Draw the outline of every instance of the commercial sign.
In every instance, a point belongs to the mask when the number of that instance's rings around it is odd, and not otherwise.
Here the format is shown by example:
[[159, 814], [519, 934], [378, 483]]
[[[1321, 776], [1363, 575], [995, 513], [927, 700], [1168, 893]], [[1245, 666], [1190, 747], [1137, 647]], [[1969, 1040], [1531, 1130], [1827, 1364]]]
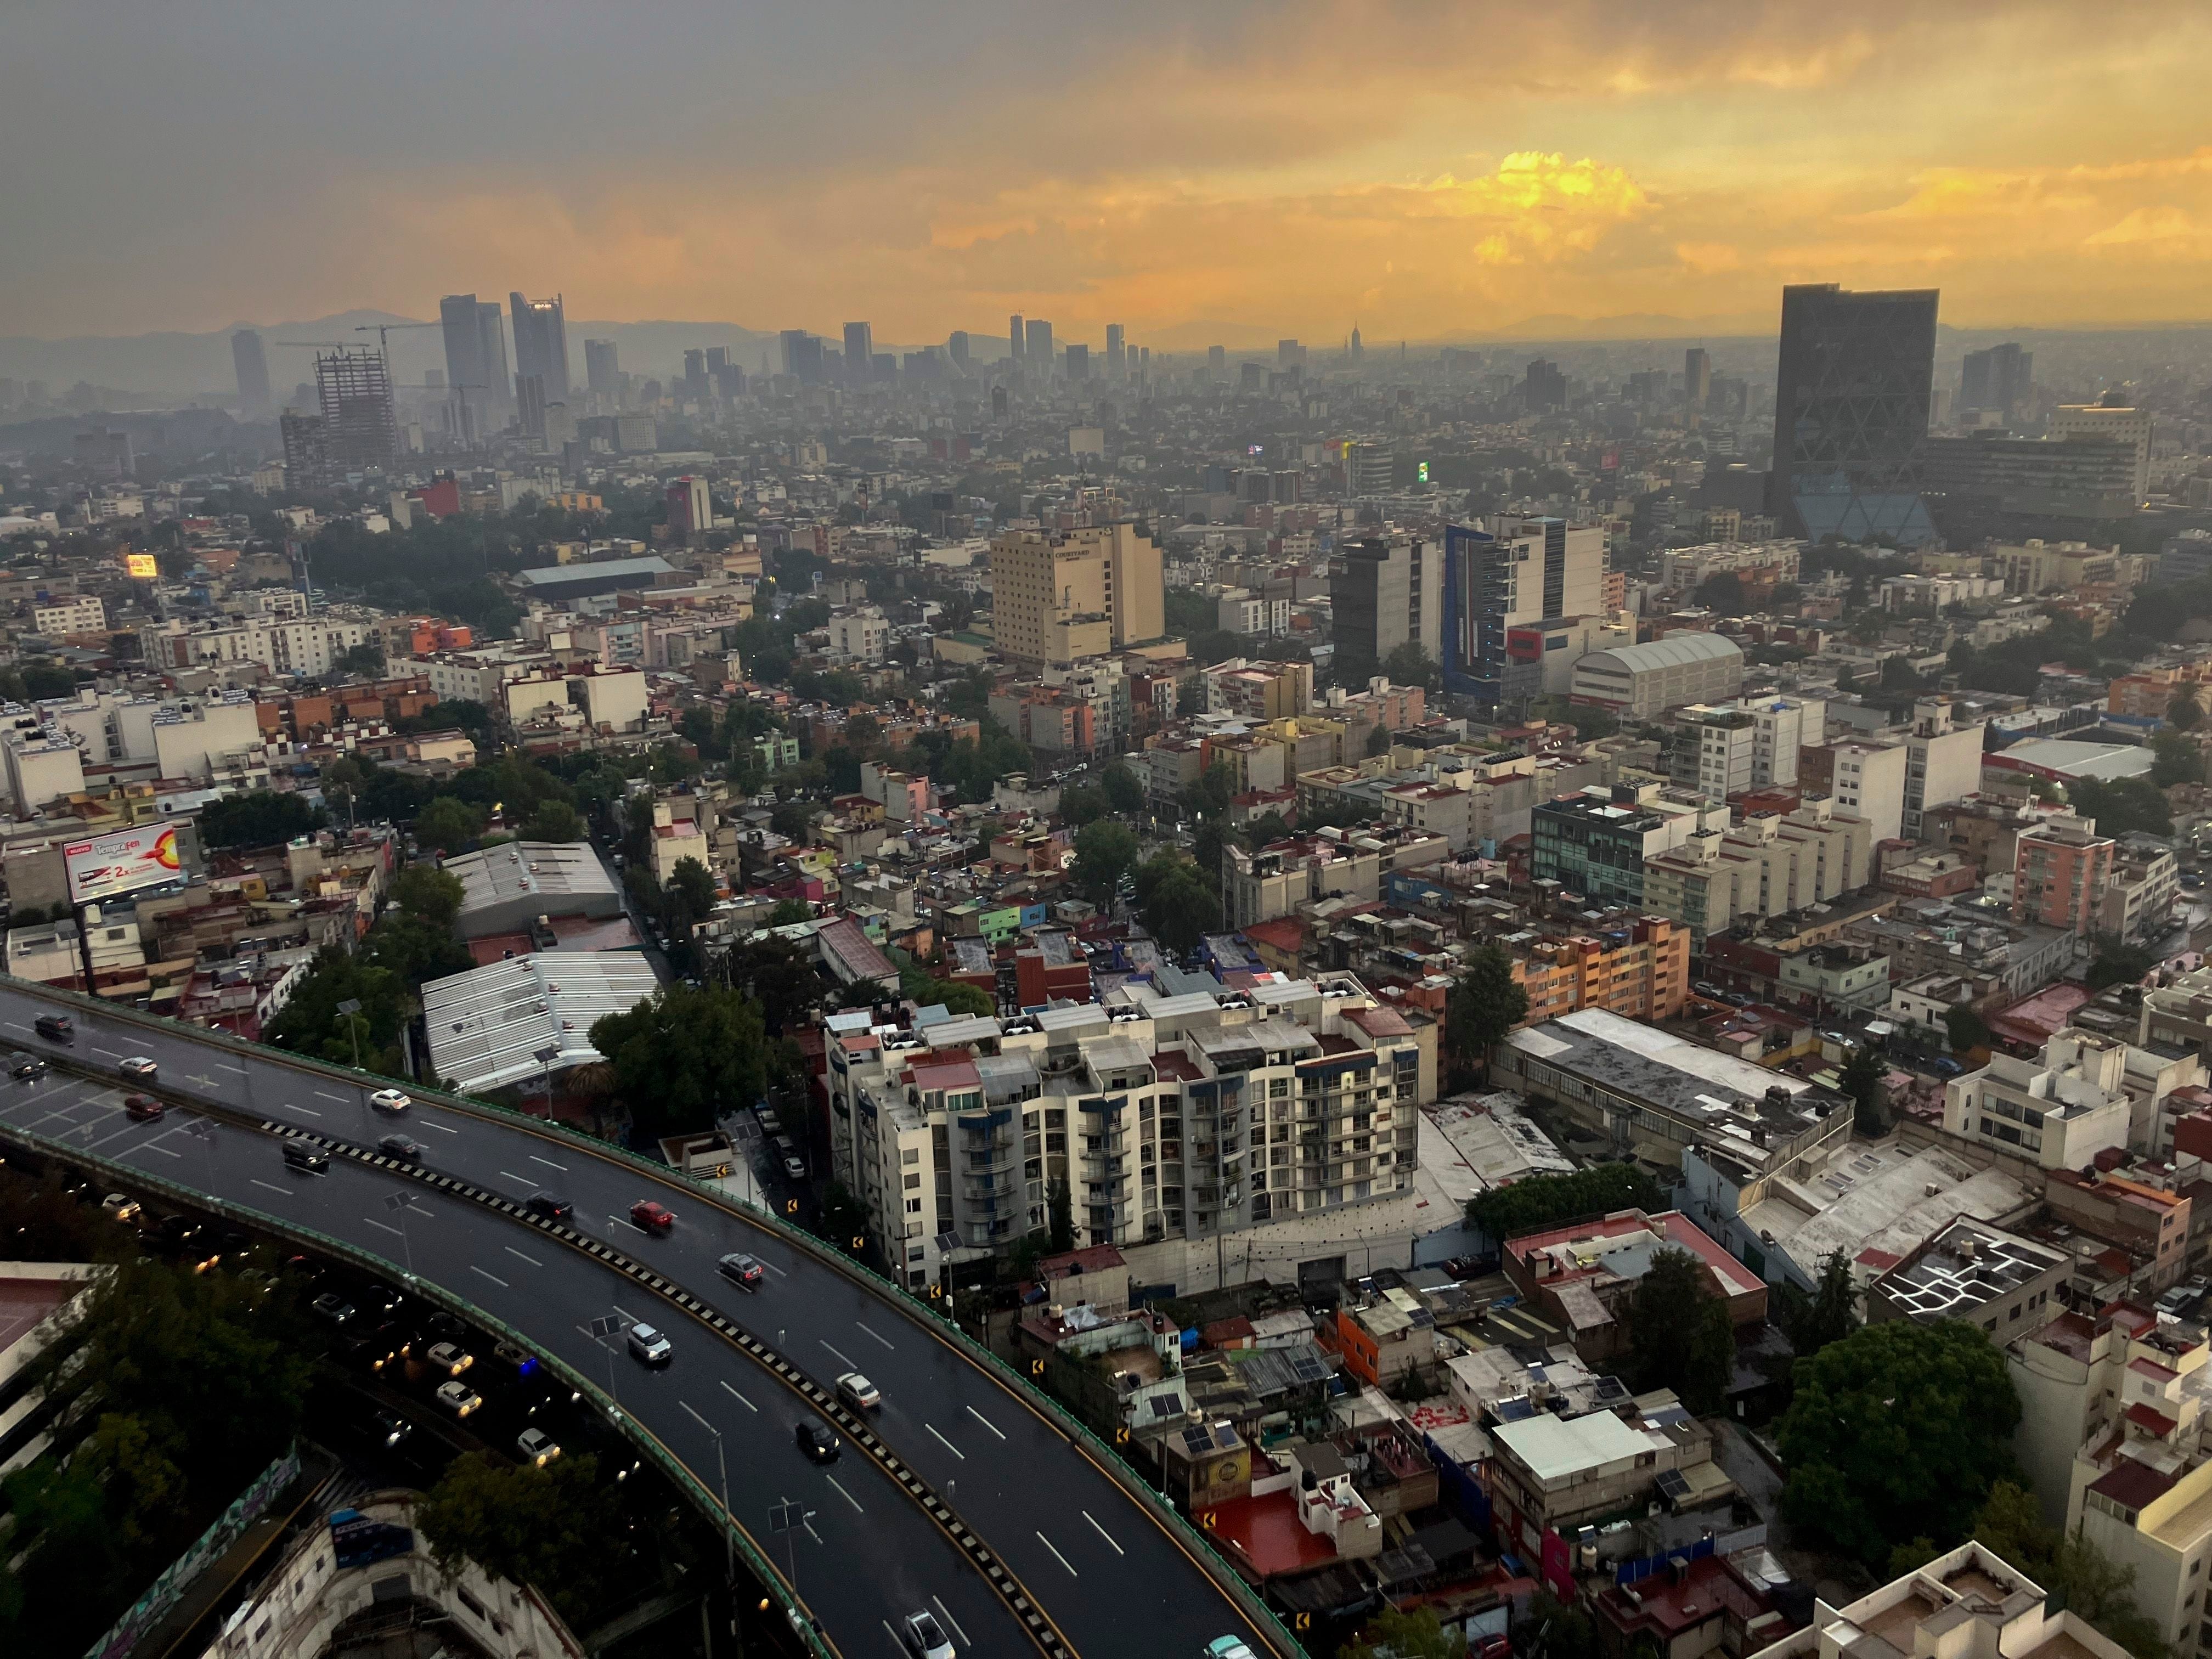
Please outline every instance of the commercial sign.
[[173, 882], [179, 877], [181, 860], [174, 825], [149, 825], [64, 845], [64, 854], [70, 901], [73, 905], [94, 902], [106, 896]]
[[132, 552], [124, 556], [127, 576], [134, 579], [155, 580], [159, 574], [157, 560], [155, 555]]

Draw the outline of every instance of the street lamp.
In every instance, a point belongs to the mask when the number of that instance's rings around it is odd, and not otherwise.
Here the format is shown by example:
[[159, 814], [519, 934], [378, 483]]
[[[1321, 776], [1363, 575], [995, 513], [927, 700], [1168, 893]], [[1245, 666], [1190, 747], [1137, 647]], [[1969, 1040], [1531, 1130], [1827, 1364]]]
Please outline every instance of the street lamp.
[[213, 1146], [216, 1137], [216, 1125], [212, 1120], [202, 1117], [195, 1117], [188, 1120], [185, 1125], [186, 1133], [203, 1145], [207, 1167], [208, 1192], [212, 1195], [214, 1189]]
[[735, 1604], [734, 1519], [731, 1510], [723, 1432], [702, 1419], [697, 1419], [713, 1437], [716, 1447], [721, 1500], [724, 1514], [723, 1529], [726, 1540], [726, 1591], [728, 1596], [732, 1620], [732, 1633], [735, 1635]]
[[407, 1210], [410, 1207], [409, 1194], [403, 1190], [387, 1196], [384, 1201], [387, 1212], [398, 1212], [408, 1276], [411, 1283], [414, 1277], [411, 1261], [411, 1243], [404, 1218]]
[[605, 1340], [625, 1328], [626, 1322], [618, 1316], [605, 1316], [593, 1320], [586, 1328], [588, 1333], [605, 1351], [609, 1361], [610, 1394], [619, 1409], [619, 1398], [614, 1360], [614, 1349]]
[[557, 1043], [541, 1048], [534, 1051], [533, 1058], [540, 1064], [544, 1077], [546, 1113], [549, 1119], [553, 1115], [550, 1077], [550, 1066], [562, 1052]]
[[816, 1511], [803, 1510], [792, 1500], [783, 1499], [770, 1507], [769, 1519], [772, 1533], [784, 1535], [787, 1542], [787, 1577], [795, 1601], [799, 1594], [796, 1582], [794, 1541], [791, 1534], [811, 1522]]
[[355, 999], [347, 999], [337, 1005], [337, 1012], [347, 1020], [353, 1047], [353, 1063], [355, 1070], [359, 1070], [359, 1031], [357, 1018], [362, 1008], [361, 1001]]

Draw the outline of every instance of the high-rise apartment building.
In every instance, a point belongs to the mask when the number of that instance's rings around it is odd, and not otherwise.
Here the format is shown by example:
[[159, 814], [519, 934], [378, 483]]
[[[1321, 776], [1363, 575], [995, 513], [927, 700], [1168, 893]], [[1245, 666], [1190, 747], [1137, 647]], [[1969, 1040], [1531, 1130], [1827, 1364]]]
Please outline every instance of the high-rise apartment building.
[[1936, 532], [1915, 486], [1917, 452], [1929, 434], [1938, 290], [1850, 292], [1833, 284], [1787, 286], [1784, 292], [1768, 509], [1788, 534], [1815, 540], [1870, 541], [1885, 535], [1907, 545], [1934, 539]]
[[1062, 532], [1014, 532], [994, 538], [991, 555], [994, 635], [999, 650], [1025, 664], [1057, 666], [1160, 637], [1164, 631], [1164, 578], [1160, 550], [1128, 522]]
[[1692, 410], [1702, 410], [1706, 405], [1711, 392], [1711, 371], [1710, 353], [1704, 349], [1692, 348], [1686, 349], [1684, 374], [1684, 404]]
[[1123, 376], [1125, 370], [1125, 335], [1123, 325], [1108, 324], [1105, 332], [1105, 367], [1109, 379], [1117, 380]]
[[1041, 377], [1050, 377], [1054, 368], [1054, 349], [1053, 326], [1048, 320], [1030, 319], [1024, 324], [1026, 359], [1032, 372]]
[[1021, 313], [1012, 313], [1010, 317], [1009, 332], [1010, 339], [1010, 356], [1018, 367], [1024, 361], [1026, 338], [1024, 319]]
[[672, 480], [666, 488], [667, 522], [672, 534], [686, 537], [702, 533], [711, 527], [713, 520], [711, 496], [707, 479], [695, 476], [687, 476]]
[[1437, 659], [1443, 610], [1442, 550], [1433, 543], [1417, 538], [1373, 538], [1341, 547], [1330, 561], [1329, 580], [1333, 623], [1332, 639], [1339, 663], [1379, 666], [1400, 645], [1416, 642], [1431, 660]]
[[613, 341], [586, 339], [584, 343], [588, 390], [594, 397], [611, 400], [618, 398], [621, 386], [621, 376], [616, 344]]
[[1571, 524], [1564, 520], [1498, 517], [1486, 528], [1448, 525], [1443, 550], [1441, 609], [1437, 644], [1431, 649], [1444, 672], [1446, 689], [1494, 704], [1500, 701], [1509, 659], [1508, 635], [1511, 629], [1561, 617], [1590, 616], [1604, 611], [1605, 536], [1601, 526]]
[[563, 300], [558, 295], [550, 301], [532, 301], [517, 290], [510, 293], [510, 311], [515, 344], [515, 369], [518, 376], [536, 376], [541, 380], [544, 403], [567, 404], [569, 393], [569, 377], [566, 351]]
[[2047, 820], [2021, 830], [2015, 841], [2012, 917], [2085, 935], [2096, 928], [2100, 902], [2113, 872], [2116, 844], [2112, 838], [2097, 834], [2092, 823], [2071, 817]]
[[252, 330], [240, 330], [233, 335], [234, 361], [241, 416], [250, 420], [266, 420], [273, 408], [264, 341], [259, 332]]
[[392, 391], [386, 360], [380, 350], [362, 347], [317, 354], [317, 386], [323, 423], [323, 438], [329, 465], [333, 473], [388, 470], [398, 447]]
[[288, 408], [279, 417], [287, 487], [295, 489], [318, 486], [328, 482], [329, 464], [323, 419], [319, 415], [301, 413]]
[[866, 384], [872, 375], [873, 345], [871, 323], [863, 322], [847, 322], [843, 326], [844, 380], [850, 385]]
[[2006, 343], [1984, 349], [1966, 353], [1962, 364], [1958, 410], [1995, 413], [2008, 422], [2027, 398], [2032, 381], [2033, 356], [2014, 343]]
[[1954, 722], [1952, 704], [1947, 696], [1916, 702], [1913, 723], [1905, 740], [1907, 757], [1903, 832], [1910, 839], [1920, 839], [1924, 812], [1978, 791], [1987, 720], [1959, 726]]
[[1379, 438], [1346, 441], [1342, 449], [1346, 492], [1355, 496], [1389, 493], [1395, 483], [1395, 447], [1389, 440]]

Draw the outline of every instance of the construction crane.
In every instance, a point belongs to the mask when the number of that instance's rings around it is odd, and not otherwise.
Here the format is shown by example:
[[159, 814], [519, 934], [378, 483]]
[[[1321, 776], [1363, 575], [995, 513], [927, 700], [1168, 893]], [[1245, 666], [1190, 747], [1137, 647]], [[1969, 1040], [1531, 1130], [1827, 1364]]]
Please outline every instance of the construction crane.
[[433, 328], [442, 328], [442, 320], [422, 322], [406, 322], [394, 324], [356, 325], [355, 332], [376, 332], [380, 337], [380, 347], [385, 353], [388, 362], [388, 333], [396, 330]]

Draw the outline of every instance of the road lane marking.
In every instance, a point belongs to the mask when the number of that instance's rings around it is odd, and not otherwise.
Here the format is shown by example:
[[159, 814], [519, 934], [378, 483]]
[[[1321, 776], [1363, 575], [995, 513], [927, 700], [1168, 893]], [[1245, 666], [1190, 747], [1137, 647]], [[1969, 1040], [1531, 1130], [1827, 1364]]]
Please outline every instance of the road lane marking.
[[94, 1052], [113, 1059], [119, 1059], [123, 1057], [120, 1051], [100, 1047], [94, 1045]]
[[519, 1175], [502, 1170], [498, 1172], [502, 1177], [527, 1187], [535, 1188], [538, 1184], [534, 1178]]
[[725, 1380], [720, 1384], [727, 1392], [746, 1407], [748, 1410], [757, 1413], [759, 1408], [745, 1396]]
[[502, 1288], [510, 1288], [507, 1282], [472, 1264], [469, 1264], [471, 1271]]
[[181, 1158], [184, 1155], [167, 1147], [158, 1145], [151, 1141], [148, 1141], [126, 1150], [125, 1155], [141, 1150], [149, 1150], [160, 1152], [171, 1157]]
[[928, 1431], [957, 1458], [965, 1462], [965, 1454], [931, 1425], [926, 1422], [925, 1425]]
[[702, 1427], [719, 1437], [720, 1431], [685, 1401], [678, 1400], [678, 1405], [696, 1419]]
[[893, 1629], [887, 1619], [882, 1621], [885, 1632], [890, 1636], [897, 1650], [902, 1655], [908, 1655], [911, 1651]]
[[364, 1216], [363, 1219], [372, 1225], [393, 1235], [405, 1238], [403, 1230]]
[[834, 1476], [824, 1476], [828, 1482], [855, 1510], [856, 1513], [865, 1513], [863, 1506], [837, 1482]]
[[858, 1370], [856, 1363], [825, 1339], [819, 1339], [820, 1344], [835, 1356], [850, 1370]]
[[895, 1351], [895, 1345], [879, 1334], [864, 1322], [856, 1319], [854, 1322], [863, 1331], [882, 1345], [888, 1350]]
[[635, 1316], [623, 1309], [617, 1304], [611, 1304], [616, 1313], [632, 1324], [636, 1324], [641, 1322]]
[[1007, 1437], [971, 1405], [966, 1407], [969, 1413], [1003, 1442]]
[[459, 1131], [448, 1126], [425, 1119], [420, 1121], [424, 1127], [457, 1135]]
[[251, 1178], [252, 1183], [270, 1191], [289, 1196], [290, 1188], [267, 1182], [258, 1178]]
[[247, 1068], [228, 1062], [218, 1061], [214, 1063], [225, 1069], [230, 1070], [242, 1076], [248, 1075]]
[[536, 1154], [527, 1155], [531, 1161], [536, 1161], [567, 1173], [568, 1166]]
[[1093, 1528], [1116, 1552], [1117, 1555], [1126, 1555], [1126, 1552], [1087, 1510], [1082, 1511], [1084, 1517]]
[[1078, 1572], [1046, 1535], [1040, 1530], [1035, 1534], [1073, 1577], [1080, 1577]]
[[351, 1103], [346, 1097], [334, 1095], [322, 1090], [316, 1090], [313, 1091], [319, 1097], [339, 1103]]
[[967, 1633], [949, 1612], [938, 1596], [933, 1594], [930, 1599], [947, 1624], [951, 1626], [964, 1645], [973, 1646]]
[[543, 1267], [542, 1261], [512, 1246], [505, 1246], [506, 1252], [517, 1257], [535, 1267]]
[[3, 1022], [11, 1029], [20, 1030], [30, 1030], [30, 1027], [20, 1022], [10, 1020]]
[[307, 1108], [293, 1103], [284, 1103], [283, 1109], [319, 1118], [323, 1115], [318, 1109]]
[[780, 1277], [788, 1277], [787, 1271], [774, 1264], [763, 1261], [763, 1264], [769, 1271], [775, 1273]]
[[[92, 1151], [130, 1132], [136, 1125], [126, 1122], [125, 1127], [103, 1137], [100, 1140], [88, 1143], [84, 1150]], [[98, 1126], [87, 1125], [88, 1129]]]
[[819, 1547], [824, 1542], [812, 1527], [811, 1519], [801, 1523], [808, 1534]]

